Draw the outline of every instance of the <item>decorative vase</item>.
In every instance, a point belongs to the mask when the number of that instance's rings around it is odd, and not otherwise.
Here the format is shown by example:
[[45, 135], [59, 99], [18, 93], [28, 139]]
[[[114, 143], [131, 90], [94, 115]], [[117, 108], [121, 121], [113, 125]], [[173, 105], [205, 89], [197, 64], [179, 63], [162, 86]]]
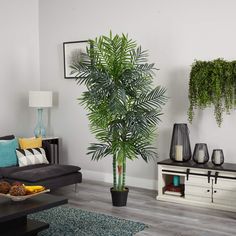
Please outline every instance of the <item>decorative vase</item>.
[[114, 206], [119, 207], [126, 206], [127, 202], [128, 195], [129, 189], [127, 188], [125, 188], [125, 191], [112, 190], [114, 189], [112, 188], [110, 189], [112, 200], [113, 207]]
[[179, 187], [180, 185], [180, 176], [173, 176], [173, 184], [175, 187]]
[[198, 164], [204, 164], [208, 162], [209, 160], [209, 154], [208, 150], [207, 145], [206, 143], [197, 143], [195, 146], [193, 156], [194, 163], [195, 161]]
[[211, 159], [213, 164], [217, 166], [221, 166], [224, 162], [224, 157], [223, 150], [221, 149], [214, 149], [212, 153], [212, 155]]
[[182, 124], [174, 124], [172, 136], [170, 151], [170, 159], [177, 162], [185, 162], [190, 160], [191, 158], [192, 152], [191, 154], [191, 149], [189, 137], [189, 130], [187, 124], [186, 124], [180, 123]]

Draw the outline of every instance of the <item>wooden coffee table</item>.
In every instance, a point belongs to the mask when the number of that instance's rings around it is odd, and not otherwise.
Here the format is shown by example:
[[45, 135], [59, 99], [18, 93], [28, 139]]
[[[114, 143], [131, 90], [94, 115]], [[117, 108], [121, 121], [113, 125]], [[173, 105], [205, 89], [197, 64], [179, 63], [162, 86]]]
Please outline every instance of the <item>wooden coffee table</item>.
[[0, 236], [30, 236], [37, 235], [37, 233], [48, 228], [49, 224], [35, 220], [27, 219], [27, 215], [33, 213], [52, 208], [61, 205], [68, 203], [67, 199], [63, 197], [56, 196], [49, 194], [43, 194], [30, 199], [19, 202], [13, 202], [12, 200], [0, 197]]

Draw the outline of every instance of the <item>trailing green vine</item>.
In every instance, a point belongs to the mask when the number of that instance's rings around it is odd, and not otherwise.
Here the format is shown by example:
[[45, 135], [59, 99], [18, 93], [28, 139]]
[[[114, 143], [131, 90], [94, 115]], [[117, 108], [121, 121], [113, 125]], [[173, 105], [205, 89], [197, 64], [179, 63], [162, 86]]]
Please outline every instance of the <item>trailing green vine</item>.
[[235, 98], [236, 90], [236, 61], [226, 61], [222, 59], [217, 59], [212, 61], [196, 61], [193, 63], [190, 75], [189, 88], [189, 98], [190, 104], [188, 112], [188, 117], [190, 122], [192, 122], [194, 115], [194, 109], [198, 108], [203, 109], [207, 107], [214, 106], [214, 113], [216, 121], [219, 127], [221, 126], [223, 119], [223, 113], [228, 113], [236, 107], [236, 96]]

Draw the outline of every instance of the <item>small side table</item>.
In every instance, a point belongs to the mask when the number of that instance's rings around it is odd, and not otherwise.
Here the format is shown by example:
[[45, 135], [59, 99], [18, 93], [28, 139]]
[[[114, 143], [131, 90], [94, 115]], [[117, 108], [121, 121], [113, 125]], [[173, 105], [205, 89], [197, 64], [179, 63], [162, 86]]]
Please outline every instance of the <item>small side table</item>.
[[41, 139], [43, 140], [41, 141], [49, 143], [51, 147], [51, 154], [52, 152], [51, 158], [52, 163], [57, 164], [59, 164], [59, 137], [46, 137]]

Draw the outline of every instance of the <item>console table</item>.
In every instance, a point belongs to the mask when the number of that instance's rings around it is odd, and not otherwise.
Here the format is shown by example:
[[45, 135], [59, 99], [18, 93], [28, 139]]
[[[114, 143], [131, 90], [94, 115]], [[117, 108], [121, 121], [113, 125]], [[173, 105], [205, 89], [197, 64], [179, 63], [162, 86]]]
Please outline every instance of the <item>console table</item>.
[[[201, 164], [197, 164], [191, 160], [187, 162], [179, 163], [181, 162], [175, 162], [169, 159], [162, 161], [158, 162], [158, 191], [157, 200], [173, 202], [187, 204], [231, 211], [236, 212], [236, 164], [229, 163], [225, 163], [221, 166], [215, 166], [211, 163]], [[181, 195], [169, 194], [166, 187], [171, 184], [173, 180], [173, 176], [179, 176], [180, 180], [181, 191]]]

